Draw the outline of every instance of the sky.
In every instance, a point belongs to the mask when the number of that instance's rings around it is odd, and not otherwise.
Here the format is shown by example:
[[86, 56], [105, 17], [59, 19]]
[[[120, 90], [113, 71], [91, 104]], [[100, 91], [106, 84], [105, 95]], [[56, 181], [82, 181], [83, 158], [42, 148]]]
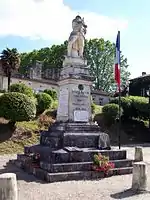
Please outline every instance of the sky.
[[59, 0], [6, 0], [4, 1], [0, 0], [0, 51], [7, 47], [12, 48], [17, 48], [19, 52], [27, 52], [49, 46], [49, 47], [53, 44], [60, 44], [67, 39], [71, 31], [71, 23], [73, 18], [78, 14], [84, 17], [85, 21], [88, 26], [86, 38], [88, 39], [93, 38], [99, 38], [103, 37], [105, 40], [109, 40], [114, 43], [116, 40], [117, 31], [120, 30], [121, 38], [121, 51], [128, 60], [129, 68], [128, 68], [131, 73], [131, 78], [140, 76], [142, 72], [150, 73], [149, 61], [150, 53], [150, 28], [149, 24], [150, 18], [150, 11], [149, 13], [150, 4], [150, 0], [113, 0]]

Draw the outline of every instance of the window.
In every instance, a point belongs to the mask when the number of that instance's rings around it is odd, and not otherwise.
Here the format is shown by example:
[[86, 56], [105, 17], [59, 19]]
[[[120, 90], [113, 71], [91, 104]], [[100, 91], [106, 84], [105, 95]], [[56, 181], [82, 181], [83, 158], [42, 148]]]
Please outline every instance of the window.
[[99, 98], [99, 105], [103, 105], [103, 98]]

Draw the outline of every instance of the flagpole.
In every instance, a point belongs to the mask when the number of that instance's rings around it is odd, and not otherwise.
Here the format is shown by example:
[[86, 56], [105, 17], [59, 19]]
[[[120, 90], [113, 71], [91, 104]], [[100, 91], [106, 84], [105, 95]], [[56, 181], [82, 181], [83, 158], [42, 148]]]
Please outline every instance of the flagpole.
[[119, 116], [118, 129], [118, 145], [120, 150], [121, 148], [121, 90], [119, 85], [119, 103], [118, 101], [119, 107]]
[[121, 83], [120, 76], [121, 72], [120, 71], [120, 62], [121, 64], [120, 57], [120, 31], [118, 31], [116, 42], [116, 48], [115, 63], [115, 79], [117, 84], [119, 95], [118, 103], [119, 105], [118, 116], [117, 123], [118, 121], [117, 125], [118, 139], [118, 145], [120, 150], [121, 146], [121, 94], [120, 81]]
[[[120, 150], [121, 148], [121, 92], [120, 81], [118, 85], [119, 91], [119, 103], [118, 101], [119, 105], [119, 117], [118, 132], [118, 145]], [[119, 65], [121, 65], [120, 55], [120, 31], [118, 31], [119, 45]], [[120, 67], [120, 75], [121, 73], [121, 66]], [[120, 76], [119, 78], [121, 78]]]

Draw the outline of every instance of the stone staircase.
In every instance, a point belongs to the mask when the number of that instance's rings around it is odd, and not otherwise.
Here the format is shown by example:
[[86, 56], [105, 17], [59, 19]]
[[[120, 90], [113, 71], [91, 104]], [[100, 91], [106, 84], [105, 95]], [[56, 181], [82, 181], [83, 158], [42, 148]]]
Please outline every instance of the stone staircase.
[[[66, 147], [63, 149], [53, 151], [48, 147], [43, 146], [39, 145], [36, 145], [31, 147], [25, 147], [25, 154], [18, 154], [17, 160], [11, 161], [19, 167], [30, 173], [34, 175], [38, 178], [44, 180], [48, 182], [67, 181], [72, 180], [83, 180], [104, 178], [105, 176], [103, 172], [96, 172], [92, 170], [92, 165], [93, 157], [95, 153], [101, 153], [102, 155], [109, 156], [110, 161], [115, 164], [115, 168], [109, 171], [107, 176], [128, 174], [132, 173], [132, 167], [133, 161], [126, 158], [126, 150], [100, 150], [92, 148], [84, 148]], [[27, 153], [38, 153], [41, 155], [40, 168], [35, 167], [27, 164], [27, 160], [28, 158]]]

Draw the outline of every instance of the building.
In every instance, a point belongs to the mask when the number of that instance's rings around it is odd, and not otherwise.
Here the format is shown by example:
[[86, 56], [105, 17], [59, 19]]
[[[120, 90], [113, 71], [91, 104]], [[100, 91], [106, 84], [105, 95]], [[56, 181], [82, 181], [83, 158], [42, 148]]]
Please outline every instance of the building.
[[150, 74], [146, 74], [146, 72], [142, 72], [142, 75], [133, 79], [130, 80], [129, 87], [129, 95], [136, 96], [142, 96], [147, 97], [149, 95], [150, 81]]
[[[11, 80], [11, 84], [18, 83], [23, 83], [30, 87], [36, 92], [40, 92], [46, 90], [44, 89], [49, 89], [56, 90], [57, 94], [59, 90], [59, 88], [57, 82], [57, 81], [59, 78], [60, 70], [52, 69], [45, 70], [43, 74], [42, 71], [42, 63], [37, 61], [30, 69], [29, 67], [29, 71], [27, 75], [27, 76], [22, 75], [18, 73], [13, 74]], [[93, 90], [91, 92], [92, 98], [94, 103], [98, 105], [104, 105], [109, 102], [109, 94], [105, 92], [101, 91]], [[1, 69], [0, 72], [0, 90], [7, 90], [8, 84], [7, 78], [3, 73]]]

